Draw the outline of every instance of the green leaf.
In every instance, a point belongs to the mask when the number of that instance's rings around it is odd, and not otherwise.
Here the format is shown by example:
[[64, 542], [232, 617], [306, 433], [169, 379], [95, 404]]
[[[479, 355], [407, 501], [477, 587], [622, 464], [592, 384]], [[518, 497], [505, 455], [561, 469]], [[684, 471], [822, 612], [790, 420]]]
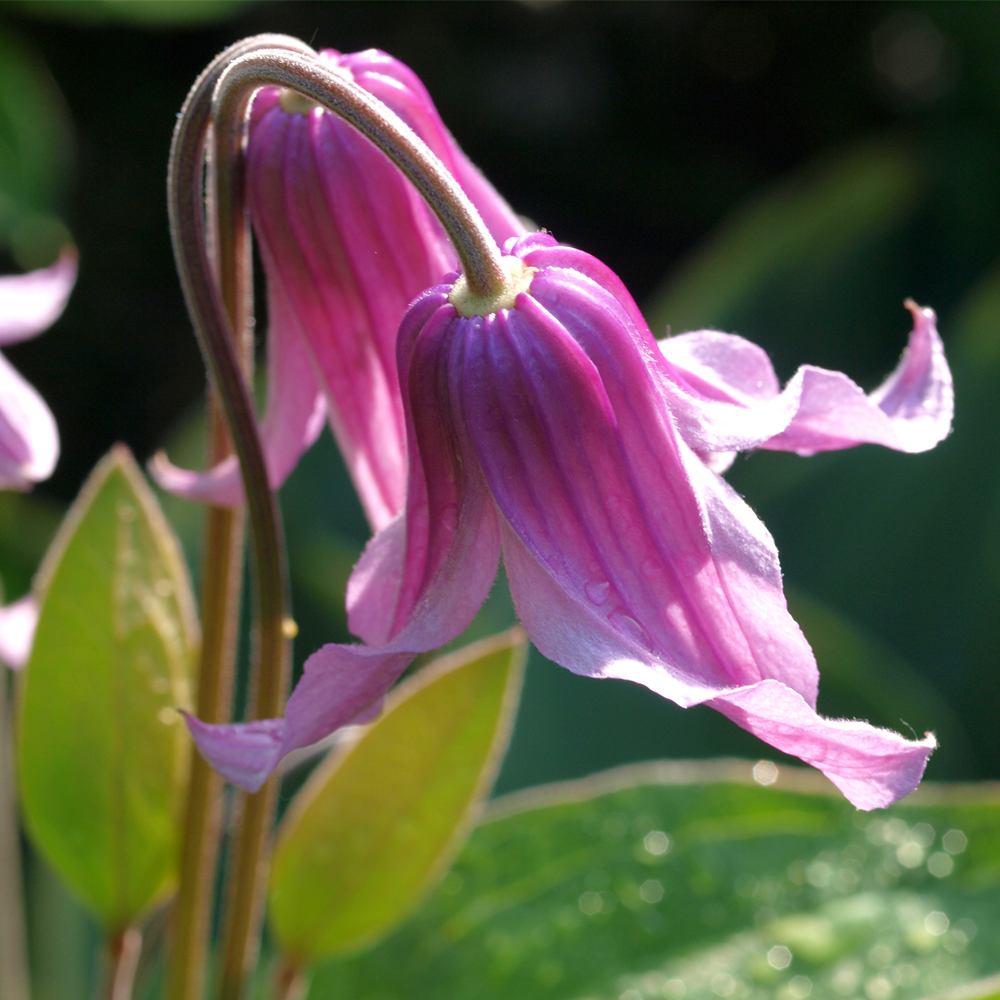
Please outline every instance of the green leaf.
[[441, 885], [407, 923], [369, 953], [327, 963], [315, 970], [310, 1000], [500, 1000], [616, 1000], [750, 998], [757, 1000], [842, 1000], [853, 997], [916, 1000], [1000, 971], [1000, 795], [996, 786], [926, 786], [899, 806], [875, 813], [858, 813], [817, 773], [738, 761], [645, 764], [497, 800]]
[[491, 785], [509, 739], [527, 651], [523, 631], [514, 629], [439, 660], [405, 683], [390, 698], [386, 711], [354, 744], [337, 753], [314, 774], [293, 803], [278, 835], [270, 886], [270, 924], [282, 948], [292, 959], [305, 963], [364, 944], [384, 934], [414, 908], [457, 851]]
[[178, 708], [190, 707], [192, 669], [198, 641], [190, 586], [178, 546], [127, 448], [118, 445], [97, 466], [68, 515], [40, 572], [43, 594], [38, 629], [22, 687], [19, 735], [19, 778], [25, 821], [32, 841], [54, 869], [113, 932], [125, 928], [169, 890], [175, 877], [180, 814], [187, 771], [189, 739]]
[[660, 337], [669, 323], [674, 333], [713, 326], [725, 329], [730, 313], [763, 282], [788, 265], [808, 256], [815, 268], [834, 262], [854, 247], [860, 239], [889, 227], [913, 207], [921, 187], [919, 170], [903, 148], [883, 141], [860, 146], [824, 159], [753, 200], [731, 215], [691, 258], [653, 295], [644, 312], [654, 333]]

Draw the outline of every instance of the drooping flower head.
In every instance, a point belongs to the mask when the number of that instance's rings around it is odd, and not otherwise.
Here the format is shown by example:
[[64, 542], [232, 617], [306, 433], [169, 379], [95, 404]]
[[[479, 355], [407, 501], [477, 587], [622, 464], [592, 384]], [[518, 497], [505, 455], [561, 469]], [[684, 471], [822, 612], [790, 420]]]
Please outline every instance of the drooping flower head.
[[[38, 394], [0, 353], [0, 489], [24, 490], [52, 475], [59, 453], [59, 440], [55, 421], [48, 407]], [[68, 248], [52, 266], [27, 273], [0, 278], [0, 347], [36, 336], [54, 323], [63, 311], [76, 279], [76, 251]], [[20, 668], [27, 660], [37, 619], [37, 608], [33, 595], [28, 596], [0, 610], [0, 661], [14, 668]]]
[[[266, 272], [268, 305], [268, 404], [261, 428], [272, 486], [280, 485], [328, 418], [371, 524], [380, 529], [403, 507], [406, 479], [405, 430], [396, 374], [395, 333], [411, 299], [456, 267], [457, 258], [438, 221], [403, 175], [372, 143], [343, 121], [293, 92], [267, 88], [255, 97], [249, 127], [246, 170], [250, 214]], [[375, 49], [345, 56], [329, 49], [318, 56], [392, 109], [431, 149], [456, 178], [499, 242], [525, 231], [508, 206], [455, 144], [418, 77], [401, 62]], [[177, 470], [160, 456], [151, 468], [163, 486], [182, 496], [222, 504], [238, 503], [243, 491], [235, 458], [202, 475]]]
[[852, 418], [831, 400], [830, 383], [854, 385], [842, 375], [804, 368], [782, 393], [762, 373], [767, 358], [744, 341], [693, 335], [687, 360], [670, 342], [658, 345], [621, 281], [598, 260], [540, 233], [508, 241], [503, 260], [510, 279], [504, 295], [488, 303], [469, 295], [464, 278], [452, 273], [413, 302], [403, 321], [398, 340], [398, 378], [407, 431], [408, 476], [405, 508], [374, 537], [352, 575], [348, 590], [349, 626], [366, 646], [326, 645], [311, 658], [283, 719], [220, 728], [189, 721], [203, 752], [231, 781], [257, 787], [283, 754], [372, 709], [414, 654], [438, 648], [466, 628], [492, 585], [501, 551], [517, 613], [540, 652], [578, 674], [633, 680], [685, 707], [706, 703], [775, 747], [820, 768], [860, 808], [884, 807], [916, 787], [935, 742], [932, 735], [916, 742], [861, 722], [825, 719], [815, 712], [818, 675], [813, 653], [786, 608], [777, 553], [769, 532], [740, 497], [708, 466], [712, 456], [764, 445], [806, 451], [876, 440], [913, 449], [912, 420], [925, 425], [924, 446], [929, 447], [951, 424], [950, 378], [929, 310], [914, 310], [916, 324], [906, 358], [882, 391], [868, 398], [857, 389]]

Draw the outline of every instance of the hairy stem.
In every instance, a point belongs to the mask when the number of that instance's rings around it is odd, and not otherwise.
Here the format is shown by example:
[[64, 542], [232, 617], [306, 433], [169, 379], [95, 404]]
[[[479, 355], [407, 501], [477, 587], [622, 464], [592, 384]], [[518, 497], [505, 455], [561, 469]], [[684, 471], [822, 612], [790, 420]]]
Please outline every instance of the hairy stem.
[[20, 849], [14, 788], [13, 743], [8, 702], [8, 680], [6, 668], [0, 665], [0, 1000], [28, 1000], [30, 992], [24, 912]]
[[252, 94], [262, 86], [280, 86], [294, 90], [347, 121], [382, 150], [413, 184], [438, 217], [455, 248], [471, 292], [488, 299], [504, 290], [507, 278], [497, 246], [478, 213], [449, 171], [419, 137], [379, 100], [317, 58], [277, 49], [256, 51], [233, 60], [221, 76], [216, 90], [213, 115], [217, 127], [231, 128], [232, 122], [242, 122]]
[[108, 988], [106, 994], [107, 1000], [131, 1000], [132, 991], [142, 943], [142, 934], [136, 927], [129, 927], [125, 931], [115, 934], [108, 943]]
[[[168, 196], [175, 253], [182, 284], [211, 377], [209, 395], [208, 461], [211, 467], [234, 449], [228, 429], [232, 408], [251, 408], [246, 392], [232, 400], [233, 384], [244, 383], [252, 368], [252, 297], [248, 231], [232, 232], [215, 227], [206, 233], [202, 182], [213, 90], [225, 66], [234, 58], [258, 48], [284, 46], [300, 51], [312, 51], [295, 39], [266, 34], [237, 43], [215, 59], [197, 80], [182, 110], [171, 150]], [[173, 915], [168, 988], [169, 1000], [200, 1000], [203, 995], [215, 870], [220, 834], [222, 780], [200, 755], [193, 754], [181, 852], [180, 882]], [[243, 509], [211, 508], [207, 511], [201, 597], [203, 645], [199, 667], [196, 710], [199, 718], [211, 722], [228, 722], [236, 647], [245, 518]], [[207, 332], [200, 325], [204, 312], [214, 312], [215, 327]], [[243, 414], [244, 444], [248, 424], [253, 427], [252, 412]], [[225, 384], [231, 392], [228, 401], [220, 398], [219, 386]], [[212, 278], [219, 283], [218, 300], [211, 299]], [[191, 282], [191, 272], [200, 268], [197, 281]], [[200, 311], [191, 306], [197, 299]]]

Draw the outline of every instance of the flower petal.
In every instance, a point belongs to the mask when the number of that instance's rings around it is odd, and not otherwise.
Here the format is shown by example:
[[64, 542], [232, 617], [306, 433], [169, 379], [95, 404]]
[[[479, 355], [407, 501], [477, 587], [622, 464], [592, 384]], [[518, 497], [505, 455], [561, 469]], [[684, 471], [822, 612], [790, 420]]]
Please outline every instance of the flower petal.
[[227, 780], [250, 793], [259, 790], [282, 757], [282, 744], [285, 725], [285, 719], [270, 719], [238, 724], [220, 725], [206, 723], [184, 711], [185, 721], [197, 747], [205, 759]]
[[59, 453], [59, 441], [57, 428], [51, 412], [39, 395], [10, 364], [4, 356], [0, 355], [0, 489], [27, 489], [33, 483], [47, 478], [53, 472]]
[[30, 593], [24, 597], [0, 609], [0, 660], [12, 669], [21, 669], [28, 660], [33, 642], [39, 614], [37, 599]]
[[798, 694], [779, 682], [765, 679], [757, 684], [725, 694], [707, 703], [747, 730], [781, 751], [796, 756], [822, 771], [858, 809], [867, 810], [886, 807], [914, 790], [921, 780], [927, 761], [937, 742], [931, 733], [920, 741], [910, 741], [896, 733], [855, 720], [834, 720], [821, 717]]
[[[765, 352], [741, 337], [705, 330], [660, 340], [660, 351], [673, 369], [676, 379], [704, 402], [706, 428], [699, 428], [697, 408], [689, 403], [690, 419], [679, 421], [679, 427], [689, 444], [701, 453], [722, 452], [758, 447], [794, 451], [802, 455], [872, 443], [907, 452], [927, 451], [949, 434], [953, 413], [953, 390], [951, 374], [937, 330], [934, 311], [907, 301], [915, 325], [899, 365], [882, 386], [867, 396], [847, 375], [808, 365], [802, 366], [782, 393]], [[786, 426], [751, 444], [752, 433], [736, 448], [720, 446], [726, 426], [717, 417], [719, 400], [737, 405], [746, 413], [763, 409], [774, 415], [776, 400], [799, 401]], [[725, 459], [717, 459], [716, 471], [720, 471]]]
[[499, 555], [499, 537], [495, 512], [461, 418], [461, 351], [465, 341], [453, 334], [461, 323], [441, 290], [432, 289], [412, 307], [400, 330], [400, 377], [408, 419], [410, 464], [406, 508], [402, 515], [371, 540], [348, 583], [347, 602], [350, 631], [386, 652], [418, 652], [434, 649], [453, 638], [469, 624], [495, 580]]
[[471, 436], [493, 495], [510, 528], [504, 532], [504, 556], [516, 608], [532, 639], [547, 656], [577, 672], [634, 679], [683, 705], [698, 703], [718, 692], [770, 677], [780, 679], [814, 701], [817, 674], [811, 651], [785, 607], [777, 556], [770, 535], [745, 504], [689, 450], [677, 436], [650, 360], [657, 350], [648, 329], [636, 327], [618, 301], [580, 273], [544, 268], [512, 311], [494, 316], [466, 348], [464, 406]]
[[257, 792], [287, 753], [315, 742], [348, 723], [369, 721], [379, 713], [383, 696], [412, 660], [412, 654], [380, 654], [365, 647], [332, 644], [323, 647], [306, 661], [304, 674], [289, 700], [285, 718], [224, 725], [208, 724], [185, 712], [187, 724], [198, 749], [215, 770], [232, 783], [249, 792]]
[[52, 266], [19, 275], [0, 277], [0, 345], [11, 344], [37, 335], [53, 324], [63, 312], [76, 279], [77, 269], [77, 251], [68, 246]]
[[[326, 418], [326, 401], [317, 384], [310, 352], [281, 295], [276, 293], [271, 299], [272, 317], [268, 341], [268, 387], [266, 408], [260, 431], [271, 487], [277, 489], [289, 475], [301, 455], [319, 436]], [[223, 506], [232, 506], [243, 502], [243, 485], [237, 457], [231, 456], [211, 469], [201, 472], [185, 470], [173, 465], [161, 451], [155, 455], [149, 466], [150, 473], [162, 488], [185, 499]]]

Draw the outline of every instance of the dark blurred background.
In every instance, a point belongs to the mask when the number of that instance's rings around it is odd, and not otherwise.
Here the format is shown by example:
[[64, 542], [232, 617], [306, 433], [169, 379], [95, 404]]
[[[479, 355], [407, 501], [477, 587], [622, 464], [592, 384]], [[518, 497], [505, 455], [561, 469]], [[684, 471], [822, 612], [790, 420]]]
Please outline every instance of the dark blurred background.
[[[1000, 424], [1000, 132], [1000, 7], [987, 4], [526, 3], [118, 2], [0, 2], [0, 241], [6, 270], [46, 265], [68, 233], [80, 248], [80, 279], [65, 315], [49, 333], [8, 352], [58, 417], [63, 451], [56, 475], [30, 495], [0, 495], [0, 568], [9, 598], [24, 590], [58, 518], [96, 461], [120, 439], [143, 461], [164, 445], [179, 462], [196, 456], [204, 375], [174, 274], [167, 231], [164, 179], [174, 117], [197, 73], [216, 52], [240, 37], [264, 31], [290, 32], [321, 48], [384, 48], [417, 70], [457, 139], [519, 212], [608, 263], [630, 288], [657, 333], [712, 327], [741, 333], [768, 349], [783, 380], [805, 361], [844, 371], [869, 390], [894, 366], [909, 330], [904, 298], [935, 306], [958, 385], [955, 431], [935, 452], [911, 457], [871, 447], [809, 459], [768, 452], [741, 458], [727, 476], [768, 524], [779, 545], [792, 609], [816, 649], [822, 674], [820, 707], [828, 714], [864, 717], [902, 731], [934, 729], [942, 742], [928, 773], [940, 779], [1000, 778], [996, 717], [1000, 704], [1000, 504], [997, 431]], [[633, 685], [578, 678], [534, 656], [515, 738], [497, 790], [584, 774], [630, 759], [732, 755], [773, 758], [775, 753], [706, 708], [684, 712]], [[298, 664], [323, 641], [346, 641], [343, 584], [366, 538], [364, 522], [327, 433], [283, 489], [293, 575]], [[167, 499], [165, 505], [197, 567], [198, 511]], [[513, 619], [502, 584], [469, 634], [492, 632]]]

